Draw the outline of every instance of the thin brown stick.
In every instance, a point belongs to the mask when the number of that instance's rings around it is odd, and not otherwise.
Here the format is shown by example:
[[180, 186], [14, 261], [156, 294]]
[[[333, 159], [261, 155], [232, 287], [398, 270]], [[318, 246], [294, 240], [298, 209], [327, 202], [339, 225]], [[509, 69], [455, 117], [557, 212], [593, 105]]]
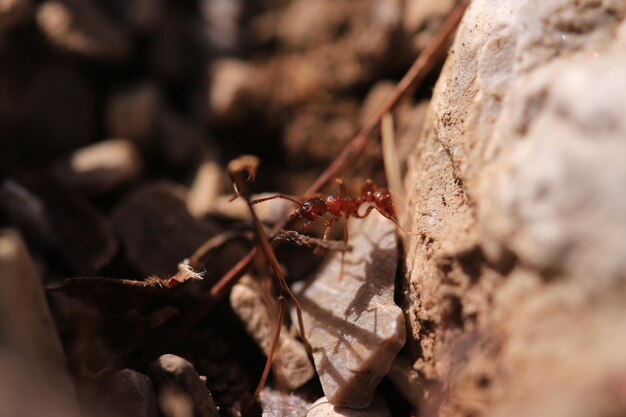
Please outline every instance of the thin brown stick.
[[276, 234], [270, 237], [271, 243], [280, 242], [285, 242], [294, 244], [300, 246], [304, 246], [322, 249], [332, 251], [339, 251], [344, 252], [352, 250], [352, 247], [343, 241], [325, 240], [301, 234], [296, 231], [282, 229]]
[[189, 263], [192, 268], [196, 269], [201, 267], [203, 263], [202, 258], [212, 251], [220, 247], [230, 240], [245, 237], [249, 234], [249, 232], [235, 231], [226, 231], [209, 239], [196, 250], [189, 258]]
[[283, 296], [279, 296], [278, 300], [279, 302], [279, 312], [278, 319], [274, 336], [267, 359], [261, 377], [257, 386], [254, 392], [250, 406], [252, 405], [260, 393], [266, 383], [273, 360], [274, 355], [277, 349], [280, 338], [281, 331], [283, 323], [285, 311], [285, 299]]
[[311, 352], [311, 348], [306, 337], [304, 330], [301, 307], [297, 299], [288, 286], [281, 267], [277, 259], [272, 246], [269, 242], [267, 235], [257, 215], [247, 189], [246, 179], [244, 177], [245, 172], [255, 172], [258, 165], [258, 160], [252, 161], [250, 156], [244, 156], [230, 162], [228, 166], [228, 172], [236, 191], [246, 202], [256, 230], [260, 248], [271, 266], [274, 273], [273, 275], [281, 297], [287, 295], [296, 308], [299, 328], [303, 342], [308, 351]]

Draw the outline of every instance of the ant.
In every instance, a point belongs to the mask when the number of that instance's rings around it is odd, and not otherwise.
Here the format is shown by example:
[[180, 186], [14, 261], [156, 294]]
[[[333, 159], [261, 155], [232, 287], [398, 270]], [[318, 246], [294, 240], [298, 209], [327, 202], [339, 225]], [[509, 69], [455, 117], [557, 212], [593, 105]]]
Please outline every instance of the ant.
[[[395, 212], [393, 203], [389, 189], [378, 187], [372, 180], [368, 179], [362, 188], [361, 195], [355, 198], [346, 195], [346, 189], [342, 179], [336, 178], [335, 182], [339, 185], [339, 195], [328, 195], [324, 198], [317, 196], [304, 200], [302, 203], [287, 195], [279, 194], [269, 197], [253, 200], [249, 203], [256, 204], [274, 199], [286, 199], [300, 206], [291, 213], [291, 219], [299, 217], [304, 219], [303, 230], [307, 231], [312, 223], [318, 220], [326, 225], [322, 240], [327, 240], [329, 233], [334, 222], [343, 217], [347, 220], [351, 217], [358, 218], [367, 217], [373, 209], [390, 220], [401, 230], [404, 230], [394, 218]], [[348, 234], [347, 223], [344, 222], [344, 243], [348, 243]], [[359, 208], [365, 204], [369, 204], [364, 214], [359, 214]], [[326, 213], [330, 215], [330, 219], [325, 218]]]

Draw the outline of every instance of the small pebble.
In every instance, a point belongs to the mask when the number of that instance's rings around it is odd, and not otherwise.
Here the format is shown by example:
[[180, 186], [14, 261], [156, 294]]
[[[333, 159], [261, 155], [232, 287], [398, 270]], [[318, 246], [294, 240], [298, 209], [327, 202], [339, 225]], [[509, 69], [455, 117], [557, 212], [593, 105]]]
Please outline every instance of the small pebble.
[[114, 139], [97, 143], [75, 151], [69, 158], [56, 165], [54, 172], [57, 179], [64, 184], [71, 187], [76, 187], [92, 195], [108, 192], [118, 187], [129, 183], [137, 179], [141, 171], [141, 159], [138, 151], [132, 142], [120, 139]]
[[311, 405], [305, 417], [389, 417], [391, 416], [382, 397], [376, 396], [370, 405], [370, 406], [364, 409], [357, 409], [333, 406], [330, 401], [324, 396]]
[[[272, 311], [268, 308], [261, 289], [257, 282], [249, 276], [244, 276], [232, 289], [230, 298], [231, 306], [235, 312], [244, 323], [248, 331], [267, 356], [270, 351], [276, 328], [277, 310]], [[315, 372], [309, 358], [304, 345], [291, 336], [286, 327], [282, 325], [279, 342], [275, 353], [272, 368], [280, 384], [284, 384], [290, 390], [299, 388], [313, 377]]]
[[[219, 417], [219, 413], [213, 399], [204, 382], [198, 374], [192, 364], [183, 358], [170, 354], [165, 354], [149, 366], [149, 373], [157, 387], [159, 407], [163, 413], [169, 416], [183, 417], [188, 415], [198, 417]], [[186, 411], [191, 403], [194, 413], [190, 414]]]
[[194, 179], [186, 198], [187, 208], [191, 215], [197, 218], [202, 218], [208, 214], [218, 196], [221, 186], [223, 170], [217, 162], [211, 159], [207, 159], [202, 162], [198, 168]]
[[[313, 349], [314, 362], [326, 397], [333, 405], [355, 408], [366, 408], [370, 404], [374, 390], [389, 369], [398, 352], [405, 342], [405, 326], [402, 311], [394, 302], [394, 286], [398, 256], [395, 224], [374, 211], [366, 219], [352, 219], [348, 224], [350, 235], [349, 243], [354, 249], [344, 257], [342, 274], [342, 257], [340, 253], [333, 254], [317, 275], [303, 285], [293, 287], [302, 308], [306, 336]], [[292, 322], [296, 319], [295, 310], [292, 310]]]

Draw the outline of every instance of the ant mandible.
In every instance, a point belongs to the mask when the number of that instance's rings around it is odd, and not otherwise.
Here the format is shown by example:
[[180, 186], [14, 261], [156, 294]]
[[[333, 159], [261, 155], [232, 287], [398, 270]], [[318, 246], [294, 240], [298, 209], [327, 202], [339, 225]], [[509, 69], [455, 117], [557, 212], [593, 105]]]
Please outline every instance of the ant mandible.
[[[340, 178], [335, 178], [340, 190], [340, 195], [328, 195], [324, 198], [317, 196], [300, 202], [293, 198], [286, 195], [280, 194], [264, 198], [253, 200], [249, 203], [256, 204], [275, 199], [286, 199], [300, 206], [291, 213], [291, 218], [299, 217], [304, 219], [303, 230], [307, 231], [312, 223], [319, 220], [326, 225], [323, 240], [327, 239], [334, 222], [343, 217], [347, 220], [351, 217], [358, 218], [368, 217], [372, 210], [376, 210], [382, 215], [392, 221], [399, 229], [403, 230], [394, 217], [395, 213], [393, 203], [389, 189], [378, 187], [372, 180], [368, 179], [362, 188], [361, 195], [355, 198], [346, 195], [345, 185]], [[348, 243], [348, 234], [347, 223], [344, 221], [344, 243]], [[359, 208], [364, 204], [369, 204], [364, 214], [359, 214]], [[330, 215], [330, 219], [325, 218], [326, 213]]]

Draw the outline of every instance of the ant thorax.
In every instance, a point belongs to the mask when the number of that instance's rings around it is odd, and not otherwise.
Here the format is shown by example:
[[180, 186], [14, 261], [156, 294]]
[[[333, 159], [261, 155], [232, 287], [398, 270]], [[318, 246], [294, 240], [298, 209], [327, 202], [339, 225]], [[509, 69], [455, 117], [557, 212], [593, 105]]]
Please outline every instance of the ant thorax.
[[325, 200], [326, 205], [329, 213], [335, 217], [345, 216], [347, 218], [356, 215], [358, 206], [356, 202], [351, 198], [346, 196], [342, 196], [328, 195]]

